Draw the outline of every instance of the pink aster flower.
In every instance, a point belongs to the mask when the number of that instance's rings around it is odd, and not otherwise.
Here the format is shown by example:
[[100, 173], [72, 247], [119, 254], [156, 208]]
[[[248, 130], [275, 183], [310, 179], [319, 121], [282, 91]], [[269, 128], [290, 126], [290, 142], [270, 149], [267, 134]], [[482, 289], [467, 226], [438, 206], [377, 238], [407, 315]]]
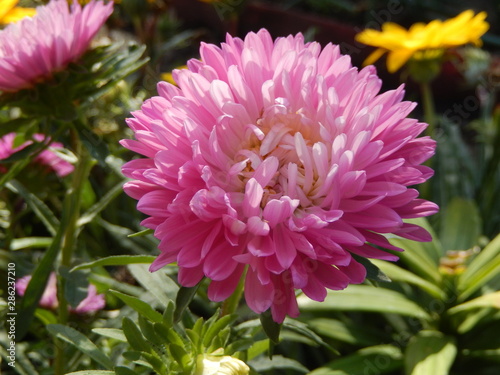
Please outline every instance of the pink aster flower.
[[163, 82], [158, 85], [159, 96], [147, 100], [128, 122], [137, 140], [123, 140], [121, 145], [144, 156], [124, 164], [123, 173], [133, 179], [125, 185], [126, 193], [138, 201], [138, 210], [149, 216], [141, 224], [154, 230], [161, 252], [149, 269], [154, 272], [170, 262], [178, 262], [179, 282], [188, 287], [196, 285], [204, 277], [211, 279], [207, 294], [211, 300], [222, 301], [230, 296], [245, 273], [245, 298], [249, 307], [258, 314], [270, 309], [274, 320], [281, 323], [287, 315], [295, 317], [299, 314], [295, 291], [300, 290], [313, 300], [323, 301], [328, 289], [341, 290], [351, 283], [362, 283], [367, 271], [352, 255], [389, 260], [398, 258], [382, 249], [402, 250], [391, 245], [384, 235], [390, 233], [417, 241], [430, 241], [430, 235], [423, 229], [402, 220], [431, 215], [439, 209], [435, 204], [418, 198], [418, 191], [409, 187], [426, 181], [434, 172], [421, 164], [434, 154], [435, 142], [428, 137], [416, 138], [428, 125], [406, 117], [416, 104], [403, 101], [403, 87], [380, 94], [381, 82], [372, 65], [361, 70], [351, 66], [350, 57], [339, 54], [339, 47], [331, 44], [322, 49], [318, 43], [305, 43], [302, 34], [274, 40], [266, 30], [247, 34], [244, 40], [229, 36], [221, 47], [202, 43], [200, 51], [201, 59], [188, 61], [188, 69], [174, 71], [176, 86]]
[[[58, 142], [51, 142], [48, 149], [44, 150], [34, 158], [34, 162], [48, 167], [54, 171], [59, 177], [63, 177], [69, 174], [74, 170], [74, 166], [61, 158], [51, 150], [58, 149], [62, 149], [63, 145]], [[33, 143], [32, 141], [27, 141], [16, 147], [14, 147], [14, 142], [16, 135], [15, 133], [8, 133], [0, 139], [0, 162], [15, 153]], [[33, 139], [38, 142], [44, 141], [45, 136], [41, 134], [34, 134]], [[5, 172], [5, 168], [0, 165], [0, 172]]]
[[92, 1], [84, 7], [76, 2], [69, 7], [66, 0], [52, 0], [48, 5], [38, 7], [36, 15], [31, 18], [26, 18], [16, 23], [8, 25], [5, 29], [0, 31], [0, 91], [9, 92], [14, 92], [31, 87], [37, 82], [48, 78], [55, 72], [63, 69], [71, 62], [78, 60], [88, 48], [91, 40], [112, 12], [113, 8], [113, 2]]
[[[76, 308], [69, 307], [69, 311], [78, 314], [83, 314], [95, 312], [101, 310], [105, 307], [105, 298], [103, 294], [97, 294], [97, 288], [91, 283], [88, 288], [87, 297], [80, 302]], [[51, 273], [45, 290], [39, 302], [40, 307], [48, 309], [55, 309], [58, 307], [57, 290], [57, 281], [55, 273]], [[20, 278], [16, 283], [16, 291], [20, 296], [24, 296], [27, 287], [31, 279], [31, 275]]]

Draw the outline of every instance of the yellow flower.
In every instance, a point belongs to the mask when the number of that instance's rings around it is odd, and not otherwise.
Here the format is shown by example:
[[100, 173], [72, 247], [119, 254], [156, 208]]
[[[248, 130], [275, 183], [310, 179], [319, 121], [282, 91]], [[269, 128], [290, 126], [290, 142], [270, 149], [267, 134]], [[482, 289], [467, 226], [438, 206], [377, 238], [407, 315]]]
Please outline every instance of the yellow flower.
[[440, 57], [446, 49], [472, 43], [476, 45], [481, 45], [480, 37], [488, 30], [489, 25], [485, 20], [487, 15], [484, 11], [474, 15], [473, 10], [466, 10], [457, 16], [444, 21], [434, 20], [427, 24], [417, 23], [413, 25], [407, 30], [399, 25], [391, 22], [382, 24], [382, 30], [367, 29], [356, 35], [356, 40], [367, 45], [378, 47], [365, 61], [365, 65], [372, 64], [387, 52], [387, 67], [390, 72], [394, 72], [401, 68], [410, 58], [421, 59], [429, 59]]
[[6, 24], [16, 22], [25, 17], [31, 17], [35, 15], [36, 11], [34, 8], [28, 8], [16, 7], [19, 0], [0, 0], [0, 24]]
[[219, 349], [211, 355], [199, 355], [197, 359], [196, 371], [195, 375], [248, 375], [250, 370], [248, 366], [242, 361], [234, 357], [229, 356], [213, 355], [224, 350]]

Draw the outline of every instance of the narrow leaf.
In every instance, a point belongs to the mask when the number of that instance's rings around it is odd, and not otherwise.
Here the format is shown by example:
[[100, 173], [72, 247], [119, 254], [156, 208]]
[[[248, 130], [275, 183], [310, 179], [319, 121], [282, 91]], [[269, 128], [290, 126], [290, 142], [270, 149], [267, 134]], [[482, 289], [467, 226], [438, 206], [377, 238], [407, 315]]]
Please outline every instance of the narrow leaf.
[[180, 321], [184, 312], [195, 296], [200, 283], [195, 286], [190, 288], [184, 287], [180, 287], [178, 294], [177, 294], [175, 306], [176, 306], [174, 313], [174, 322], [176, 323]]
[[123, 192], [123, 181], [121, 181], [112, 188], [101, 198], [100, 198], [98, 202], [91, 207], [81, 216], [77, 222], [77, 226], [82, 226], [92, 221], [101, 211], [105, 209], [110, 202], [117, 197]]
[[429, 282], [413, 273], [395, 264], [386, 261], [378, 260], [372, 260], [373, 263], [378, 267], [390, 278], [395, 281], [408, 283], [419, 287], [435, 298], [442, 299], [446, 296], [443, 290], [434, 284]]
[[107, 369], [112, 369], [113, 364], [109, 358], [92, 342], [84, 335], [78, 331], [70, 327], [59, 324], [52, 324], [47, 326], [47, 330], [56, 337], [69, 343], [74, 346], [82, 352]]
[[260, 320], [265, 333], [272, 343], [279, 344], [279, 337], [282, 325], [278, 323], [273, 320], [271, 312], [268, 310], [261, 314], [260, 315]]
[[12, 240], [10, 244], [10, 249], [14, 251], [23, 249], [32, 248], [43, 248], [47, 247], [51, 244], [53, 239], [50, 237], [25, 237], [23, 238], [17, 238]]
[[444, 250], [466, 250], [471, 248], [476, 245], [481, 234], [481, 220], [478, 209], [473, 201], [460, 198], [454, 198], [445, 208], [441, 232], [440, 238]]
[[6, 184], [7, 188], [17, 194], [21, 195], [24, 199], [26, 203], [43, 223], [51, 235], [55, 235], [59, 226], [59, 221], [49, 207], [34, 194], [27, 190], [22, 184], [17, 181], [11, 181]]
[[461, 293], [459, 296], [459, 300], [464, 300], [500, 273], [500, 235], [497, 235], [470, 263], [464, 273], [459, 276], [458, 283], [458, 288]]
[[118, 256], [111, 256], [103, 258], [90, 262], [82, 264], [73, 268], [71, 272], [79, 270], [88, 268], [92, 268], [100, 266], [114, 266], [134, 264], [151, 264], [156, 258], [155, 256], [143, 255], [120, 255]]
[[111, 293], [116, 296], [123, 301], [127, 305], [132, 308], [140, 314], [146, 317], [153, 322], [162, 322], [162, 314], [153, 309], [149, 304], [135, 297], [130, 296], [114, 290], [110, 290]]

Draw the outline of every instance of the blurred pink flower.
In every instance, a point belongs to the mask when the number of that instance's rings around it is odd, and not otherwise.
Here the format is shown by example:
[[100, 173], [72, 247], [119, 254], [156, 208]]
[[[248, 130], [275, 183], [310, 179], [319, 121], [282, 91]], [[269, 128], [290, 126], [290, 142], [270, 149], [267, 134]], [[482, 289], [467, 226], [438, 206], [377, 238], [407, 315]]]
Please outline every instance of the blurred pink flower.
[[[84, 314], [99, 311], [105, 307], [105, 298], [103, 294], [97, 294], [97, 288], [91, 283], [88, 288], [87, 297], [80, 302], [76, 308], [69, 307], [69, 311], [78, 314]], [[57, 290], [57, 282], [55, 273], [51, 273], [45, 290], [39, 302], [39, 306], [48, 309], [55, 309], [58, 307]], [[20, 278], [16, 283], [16, 291], [20, 296], [24, 296], [27, 287], [31, 279], [31, 275]]]
[[0, 31], [0, 91], [12, 92], [31, 87], [37, 82], [50, 77], [52, 73], [63, 69], [71, 62], [78, 60], [88, 48], [91, 40], [112, 12], [113, 8], [113, 2], [92, 1], [83, 7], [76, 2], [69, 7], [66, 0], [52, 0], [48, 5], [38, 7], [36, 15], [31, 18], [25, 18], [16, 23], [9, 25]]
[[[50, 148], [43, 151], [35, 157], [34, 162], [44, 165], [53, 170], [58, 176], [63, 177], [69, 174], [74, 170], [74, 166], [70, 163], [62, 159], [49, 149], [63, 148], [62, 144], [58, 142], [51, 142], [49, 146]], [[27, 141], [17, 147], [14, 147], [14, 142], [16, 135], [15, 133], [8, 133], [0, 139], [0, 162], [15, 153], [33, 143], [32, 141]], [[45, 138], [45, 136], [41, 134], [34, 134], [33, 137], [35, 141], [42, 142]], [[0, 164], [0, 172], [5, 172], [5, 168]]]
[[418, 241], [430, 241], [432, 237], [423, 229], [402, 219], [429, 216], [439, 209], [434, 203], [417, 198], [418, 191], [408, 186], [422, 183], [432, 176], [433, 170], [421, 164], [434, 154], [435, 142], [428, 137], [416, 138], [428, 125], [405, 117], [416, 107], [414, 103], [403, 101], [403, 87], [380, 94], [381, 83], [373, 66], [359, 70], [351, 66], [350, 57], [341, 55], [338, 46], [329, 44], [322, 50], [318, 43], [305, 43], [302, 34], [273, 40], [266, 30], [247, 34], [244, 40], [228, 36], [222, 47], [203, 43], [200, 49], [201, 60], [189, 60], [187, 69], [174, 71], [176, 86], [163, 82], [158, 85], [159, 96], [147, 100], [128, 122], [137, 140], [123, 140], [121, 145], [144, 156], [124, 164], [123, 173], [134, 180], [125, 184], [125, 192], [138, 201], [138, 210], [149, 216], [141, 225], [154, 229], [161, 252], [149, 269], [154, 272], [168, 263], [178, 262], [179, 282], [187, 287], [196, 285], [205, 276], [211, 280], [207, 294], [211, 300], [222, 301], [232, 294], [246, 269], [245, 300], [253, 312], [262, 313], [270, 308], [275, 321], [282, 322], [286, 315], [296, 317], [299, 313], [294, 290], [300, 289], [313, 300], [323, 301], [328, 289], [341, 290], [351, 283], [362, 283], [367, 271], [351, 255], [389, 260], [398, 258], [378, 247], [401, 251], [389, 243], [383, 234], [390, 233]]

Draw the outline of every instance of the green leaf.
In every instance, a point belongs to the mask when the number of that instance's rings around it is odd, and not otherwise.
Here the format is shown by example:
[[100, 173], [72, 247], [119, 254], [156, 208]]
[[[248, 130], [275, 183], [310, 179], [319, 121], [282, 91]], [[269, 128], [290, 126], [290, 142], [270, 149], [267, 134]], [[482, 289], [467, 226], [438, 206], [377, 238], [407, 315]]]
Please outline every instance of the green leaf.
[[112, 369], [113, 364], [109, 358], [92, 342], [84, 335], [78, 331], [70, 327], [59, 324], [52, 324], [47, 326], [47, 330], [53, 335], [58, 338], [69, 343], [74, 346], [82, 352], [107, 369]]
[[428, 313], [415, 303], [398, 292], [383, 288], [379, 288], [367, 285], [351, 285], [344, 290], [338, 291], [328, 291], [326, 299], [322, 302], [317, 302], [310, 299], [306, 296], [302, 295], [296, 298], [302, 311], [366, 311], [384, 313], [390, 313], [415, 317], [424, 320], [430, 321], [431, 319]]
[[500, 290], [499, 292], [491, 293], [483, 295], [477, 298], [473, 299], [469, 301], [455, 306], [449, 309], [447, 312], [450, 316], [464, 311], [468, 311], [472, 309], [485, 308], [493, 308], [500, 309]]
[[134, 264], [151, 264], [156, 258], [155, 256], [143, 255], [120, 255], [116, 256], [111, 256], [103, 258], [90, 262], [82, 264], [73, 268], [71, 272], [88, 268], [92, 268], [100, 266], [116, 266]]
[[188, 367], [191, 357], [186, 351], [183, 347], [175, 344], [169, 344], [169, 349], [172, 355], [175, 360], [181, 367], [184, 370]]
[[458, 290], [460, 291], [459, 300], [463, 301], [464, 300], [500, 273], [500, 235], [498, 235], [475, 257], [467, 267], [463, 274], [460, 275], [458, 279]]
[[36, 269], [34, 271], [31, 279], [27, 287], [20, 305], [20, 309], [18, 315], [18, 323], [16, 333], [16, 338], [19, 340], [23, 338], [29, 330], [29, 326], [32, 320], [40, 299], [44, 293], [50, 274], [53, 269], [53, 265], [59, 253], [61, 246], [63, 231], [62, 225], [58, 230], [51, 244], [44, 254]]
[[234, 321], [239, 317], [235, 314], [231, 315], [226, 315], [221, 317], [212, 324], [210, 326], [207, 330], [203, 337], [203, 344], [205, 347], [209, 347], [211, 342], [218, 333]]
[[444, 250], [467, 250], [478, 244], [478, 240], [481, 234], [481, 220], [480, 215], [475, 203], [470, 200], [466, 200], [458, 197], [451, 200], [445, 209], [443, 217], [440, 239]]
[[299, 362], [290, 358], [283, 357], [282, 355], [273, 355], [272, 359], [265, 357], [258, 358], [253, 360], [249, 363], [256, 372], [259, 373], [272, 370], [283, 370], [287, 369], [296, 371], [302, 373], [307, 373], [310, 371]]
[[114, 290], [110, 290], [111, 293], [116, 296], [120, 299], [126, 304], [145, 317], [146, 317], [153, 322], [162, 322], [162, 314], [153, 309], [149, 304], [135, 297], [130, 296]]
[[122, 326], [123, 332], [126, 337], [128, 342], [133, 349], [140, 352], [144, 352], [148, 353], [152, 351], [152, 348], [144, 338], [138, 327], [136, 325], [130, 318], [124, 317], [122, 321]]
[[75, 308], [87, 297], [89, 284], [87, 275], [84, 271], [79, 271], [70, 273], [68, 267], [60, 266], [58, 269], [59, 274], [64, 278], [65, 288], [64, 295], [68, 303], [74, 308]]
[[391, 282], [391, 280], [385, 273], [381, 271], [379, 267], [370, 260], [366, 258], [359, 256], [355, 254], [351, 254], [354, 259], [364, 266], [367, 272], [366, 277], [367, 279], [378, 282]]
[[272, 317], [270, 310], [268, 310], [261, 314], [260, 315], [260, 319], [263, 329], [267, 336], [271, 341], [272, 343], [279, 344], [279, 337], [282, 325], [282, 324], [275, 322]]
[[457, 353], [457, 349], [452, 337], [447, 336], [440, 332], [424, 330], [416, 334], [409, 342], [405, 352], [405, 375], [448, 375]]
[[17, 181], [13, 180], [6, 184], [6, 187], [13, 192], [22, 196], [27, 204], [44, 224], [47, 229], [51, 235], [55, 235], [60, 224], [59, 221], [54, 214], [47, 205], [41, 201], [38, 197], [26, 189], [22, 184]]
[[153, 273], [149, 271], [149, 266], [142, 264], [132, 264], [127, 267], [137, 281], [148, 291], [154, 295], [162, 305], [166, 307], [170, 302], [176, 298], [179, 287], [171, 278], [167, 276], [163, 270], [159, 270]]
[[115, 374], [118, 375], [139, 375], [136, 372], [126, 367], [120, 366], [116, 366], [115, 369]]
[[142, 333], [145, 338], [150, 342], [156, 345], [160, 345], [164, 343], [164, 341], [159, 337], [155, 331], [154, 326], [151, 322], [141, 315], [139, 315], [138, 318], [139, 326]]
[[283, 328], [287, 329], [296, 333], [311, 340], [316, 344], [320, 345], [328, 349], [335, 354], [340, 355], [340, 353], [323, 340], [323, 339], [310, 329], [308, 325], [303, 323], [296, 320], [286, 318], [283, 324]]
[[[366, 374], [375, 375], [391, 373], [402, 367], [403, 363], [401, 350], [395, 346], [389, 345], [379, 345], [362, 349], [353, 354], [334, 360], [323, 366], [309, 373], [309, 375], [345, 375]], [[429, 374], [435, 375], [431, 371]]]
[[82, 370], [84, 371], [80, 371], [68, 373], [65, 375], [115, 375], [115, 372], [113, 371], [99, 370]]
[[146, 229], [132, 234], [127, 235], [127, 237], [132, 238], [137, 237], [141, 237], [149, 235], [154, 233], [154, 230], [150, 229]]
[[118, 341], [127, 342], [127, 341], [126, 337], [121, 329], [109, 328], [96, 328], [92, 329], [92, 332], [96, 333], [102, 336], [118, 340]]
[[184, 312], [195, 296], [199, 286], [201, 282], [197, 285], [189, 288], [185, 287], [180, 287], [179, 291], [178, 291], [175, 304], [176, 308], [174, 312], [174, 322], [176, 323], [180, 321]]
[[112, 188], [101, 198], [100, 198], [98, 202], [91, 207], [79, 218], [77, 222], [77, 226], [82, 226], [92, 221], [101, 211], [105, 209], [110, 202], [117, 197], [123, 192], [123, 187], [124, 181], [121, 181]]
[[410, 271], [406, 270], [402, 268], [397, 265], [390, 262], [379, 260], [372, 260], [373, 263], [378, 267], [390, 278], [395, 281], [401, 282], [405, 282], [416, 286], [420, 288], [425, 291], [432, 296], [441, 300], [445, 298], [445, 294], [442, 289], [437, 286], [418, 276]]
[[12, 240], [10, 244], [10, 250], [14, 251], [23, 249], [32, 248], [44, 248], [50, 246], [54, 238], [48, 237], [25, 237], [23, 238], [17, 238]]
[[320, 335], [339, 341], [358, 346], [369, 346], [377, 344], [381, 341], [381, 332], [375, 331], [374, 327], [366, 326], [360, 326], [358, 323], [346, 322], [328, 318], [313, 318], [307, 320], [308, 325]]

